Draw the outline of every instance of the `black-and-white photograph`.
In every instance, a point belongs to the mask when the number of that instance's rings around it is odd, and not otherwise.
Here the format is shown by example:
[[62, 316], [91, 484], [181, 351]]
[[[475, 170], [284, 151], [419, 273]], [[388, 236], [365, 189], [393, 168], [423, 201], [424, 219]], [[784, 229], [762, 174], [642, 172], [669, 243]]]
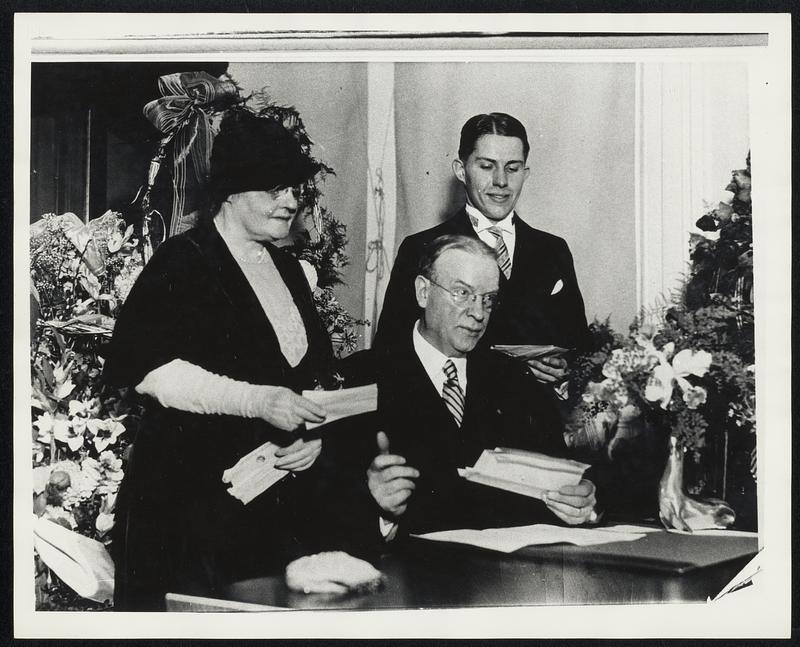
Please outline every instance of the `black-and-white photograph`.
[[[135, 15], [18, 14], [15, 71], [15, 541], [15, 634], [19, 637], [71, 637], [81, 622], [110, 637], [307, 637], [782, 636], [789, 632], [789, 454], [790, 116], [788, 15], [671, 16], [658, 31], [624, 16], [572, 17], [498, 16], [364, 17], [363, 23], [304, 15], [238, 17], [206, 15], [189, 29], [167, 19], [159, 28]], [[124, 612], [150, 612], [148, 627]]]

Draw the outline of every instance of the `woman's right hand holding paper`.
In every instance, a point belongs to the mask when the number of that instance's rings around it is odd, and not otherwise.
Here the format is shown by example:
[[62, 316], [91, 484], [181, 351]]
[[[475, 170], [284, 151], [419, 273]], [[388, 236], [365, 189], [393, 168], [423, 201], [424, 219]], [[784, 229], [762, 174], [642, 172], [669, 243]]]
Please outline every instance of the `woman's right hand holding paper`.
[[308, 422], [319, 423], [325, 421], [326, 413], [321, 406], [285, 387], [277, 386], [263, 386], [264, 396], [261, 402], [260, 417], [276, 428], [290, 432], [294, 431]]

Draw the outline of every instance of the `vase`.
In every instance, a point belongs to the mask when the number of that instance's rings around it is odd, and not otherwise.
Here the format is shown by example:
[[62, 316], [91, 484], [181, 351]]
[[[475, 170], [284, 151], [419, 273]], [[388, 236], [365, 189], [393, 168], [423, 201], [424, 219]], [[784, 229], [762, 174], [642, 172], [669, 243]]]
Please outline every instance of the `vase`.
[[735, 520], [735, 513], [727, 503], [718, 499], [702, 499], [690, 496], [685, 492], [683, 480], [683, 464], [684, 450], [673, 435], [669, 443], [669, 456], [659, 486], [659, 515], [664, 528], [687, 532], [706, 529], [720, 529], [729, 527]]

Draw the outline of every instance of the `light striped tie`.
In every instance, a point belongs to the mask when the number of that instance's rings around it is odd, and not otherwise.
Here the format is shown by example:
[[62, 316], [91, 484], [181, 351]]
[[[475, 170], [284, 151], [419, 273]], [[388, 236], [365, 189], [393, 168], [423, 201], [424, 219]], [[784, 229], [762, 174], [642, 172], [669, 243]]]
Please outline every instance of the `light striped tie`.
[[459, 384], [457, 372], [455, 367], [452, 361], [448, 359], [443, 366], [443, 370], [446, 376], [446, 380], [443, 387], [442, 397], [449, 411], [455, 420], [457, 426], [460, 427], [462, 422], [464, 409], [464, 394]]
[[494, 249], [496, 254], [497, 264], [507, 279], [509, 279], [511, 274], [511, 260], [501, 231], [498, 227], [494, 226], [486, 230], [493, 235], [496, 240]]

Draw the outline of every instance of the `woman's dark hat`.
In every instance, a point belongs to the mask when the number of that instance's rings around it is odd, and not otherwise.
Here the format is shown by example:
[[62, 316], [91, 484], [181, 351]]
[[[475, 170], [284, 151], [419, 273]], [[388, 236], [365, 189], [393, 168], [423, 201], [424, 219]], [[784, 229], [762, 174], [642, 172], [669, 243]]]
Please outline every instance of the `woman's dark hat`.
[[277, 188], [297, 186], [312, 178], [323, 166], [303, 151], [299, 142], [279, 121], [266, 117], [259, 117], [246, 109], [230, 111], [222, 120], [219, 132], [214, 141], [211, 159], [209, 186], [213, 199], [222, 202], [230, 195], [247, 191], [269, 190]]

